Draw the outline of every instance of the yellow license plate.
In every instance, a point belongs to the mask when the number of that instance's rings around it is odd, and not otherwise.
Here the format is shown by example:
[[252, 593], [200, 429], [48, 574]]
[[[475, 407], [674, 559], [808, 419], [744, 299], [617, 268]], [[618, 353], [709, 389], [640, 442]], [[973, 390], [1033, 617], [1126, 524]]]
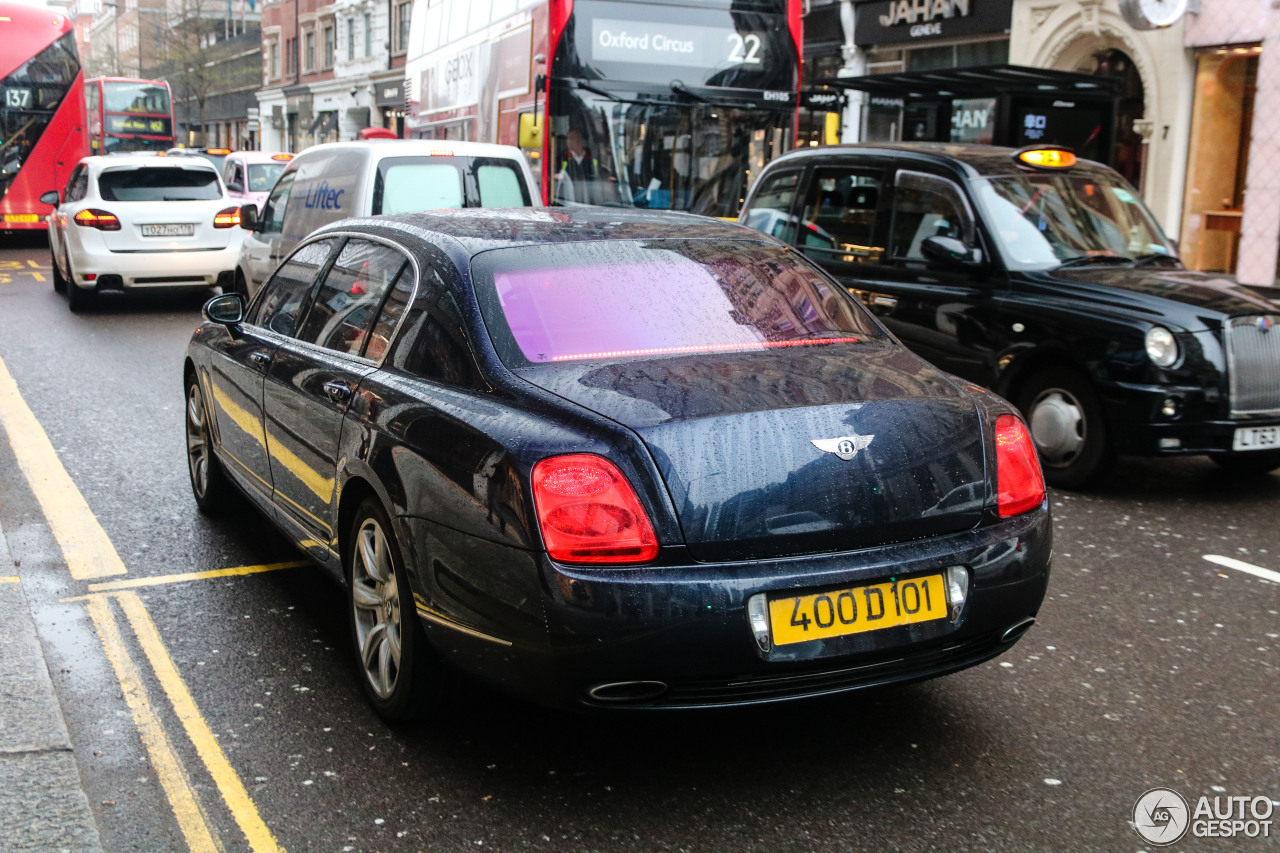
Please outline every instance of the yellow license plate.
[[5, 214], [3, 219], [7, 222], [20, 223], [36, 223], [40, 221], [39, 214]]
[[946, 618], [948, 609], [943, 576], [939, 574], [796, 597], [779, 598], [768, 601], [773, 644], [780, 645], [836, 637]]

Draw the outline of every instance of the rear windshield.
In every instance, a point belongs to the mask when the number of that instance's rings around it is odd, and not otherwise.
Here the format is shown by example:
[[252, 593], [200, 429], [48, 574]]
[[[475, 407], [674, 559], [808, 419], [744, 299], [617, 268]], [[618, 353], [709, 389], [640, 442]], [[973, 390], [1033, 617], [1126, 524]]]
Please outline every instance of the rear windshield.
[[440, 209], [456, 209], [466, 207], [519, 207], [532, 205], [532, 200], [516, 163], [500, 158], [438, 156], [386, 158], [380, 161], [375, 182], [372, 214], [389, 214]]
[[139, 167], [102, 172], [98, 179], [99, 194], [104, 201], [165, 201], [214, 200], [222, 197], [222, 192], [215, 172], [207, 169], [196, 169]]
[[569, 243], [485, 252], [473, 259], [473, 276], [482, 311], [503, 361], [511, 368], [541, 363], [636, 358], [859, 343], [886, 339], [882, 330], [844, 290], [781, 246], [744, 241], [662, 240]]
[[248, 169], [248, 191], [255, 192], [266, 192], [271, 190], [276, 180], [285, 167], [285, 162], [264, 164], [249, 164]]

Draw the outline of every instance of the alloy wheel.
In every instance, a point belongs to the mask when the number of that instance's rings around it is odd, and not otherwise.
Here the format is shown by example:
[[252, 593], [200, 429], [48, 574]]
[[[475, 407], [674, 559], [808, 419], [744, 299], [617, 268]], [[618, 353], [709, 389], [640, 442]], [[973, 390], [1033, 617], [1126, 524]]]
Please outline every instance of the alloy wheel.
[[358, 529], [352, 561], [351, 591], [358, 652], [369, 685], [379, 698], [387, 699], [395, 689], [400, 670], [402, 650], [400, 598], [389, 543], [379, 521], [371, 517], [365, 519]]
[[208, 491], [211, 450], [202, 396], [198, 383], [194, 381], [189, 385], [186, 412], [186, 430], [188, 463], [193, 488], [198, 498], [204, 498]]

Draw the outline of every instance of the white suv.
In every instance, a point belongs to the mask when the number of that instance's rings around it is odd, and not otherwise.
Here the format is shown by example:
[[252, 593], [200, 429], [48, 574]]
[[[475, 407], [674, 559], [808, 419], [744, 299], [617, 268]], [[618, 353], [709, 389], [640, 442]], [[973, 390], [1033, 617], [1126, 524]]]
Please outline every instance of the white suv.
[[47, 218], [55, 290], [68, 293], [71, 311], [90, 309], [98, 292], [153, 288], [202, 288], [230, 284], [243, 237], [238, 206], [229, 198], [214, 166], [202, 158], [162, 158], [144, 155], [108, 155], [83, 158], [72, 171], [64, 197], [51, 190], [41, 200], [56, 207]]

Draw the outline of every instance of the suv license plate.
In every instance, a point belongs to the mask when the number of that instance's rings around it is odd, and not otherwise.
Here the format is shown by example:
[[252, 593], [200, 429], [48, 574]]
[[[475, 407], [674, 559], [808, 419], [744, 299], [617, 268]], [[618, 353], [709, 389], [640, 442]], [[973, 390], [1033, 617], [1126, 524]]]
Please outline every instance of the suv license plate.
[[769, 601], [769, 614], [773, 643], [779, 645], [835, 637], [945, 618], [948, 612], [948, 603], [942, 574], [920, 577], [795, 597], [774, 598]]
[[1280, 426], [1269, 426], [1263, 427], [1237, 428], [1234, 433], [1232, 450], [1237, 451], [1270, 450], [1280, 449]]
[[193, 236], [195, 231], [195, 223], [185, 223], [183, 224], [145, 224], [141, 226], [142, 235], [150, 237], [162, 237]]

